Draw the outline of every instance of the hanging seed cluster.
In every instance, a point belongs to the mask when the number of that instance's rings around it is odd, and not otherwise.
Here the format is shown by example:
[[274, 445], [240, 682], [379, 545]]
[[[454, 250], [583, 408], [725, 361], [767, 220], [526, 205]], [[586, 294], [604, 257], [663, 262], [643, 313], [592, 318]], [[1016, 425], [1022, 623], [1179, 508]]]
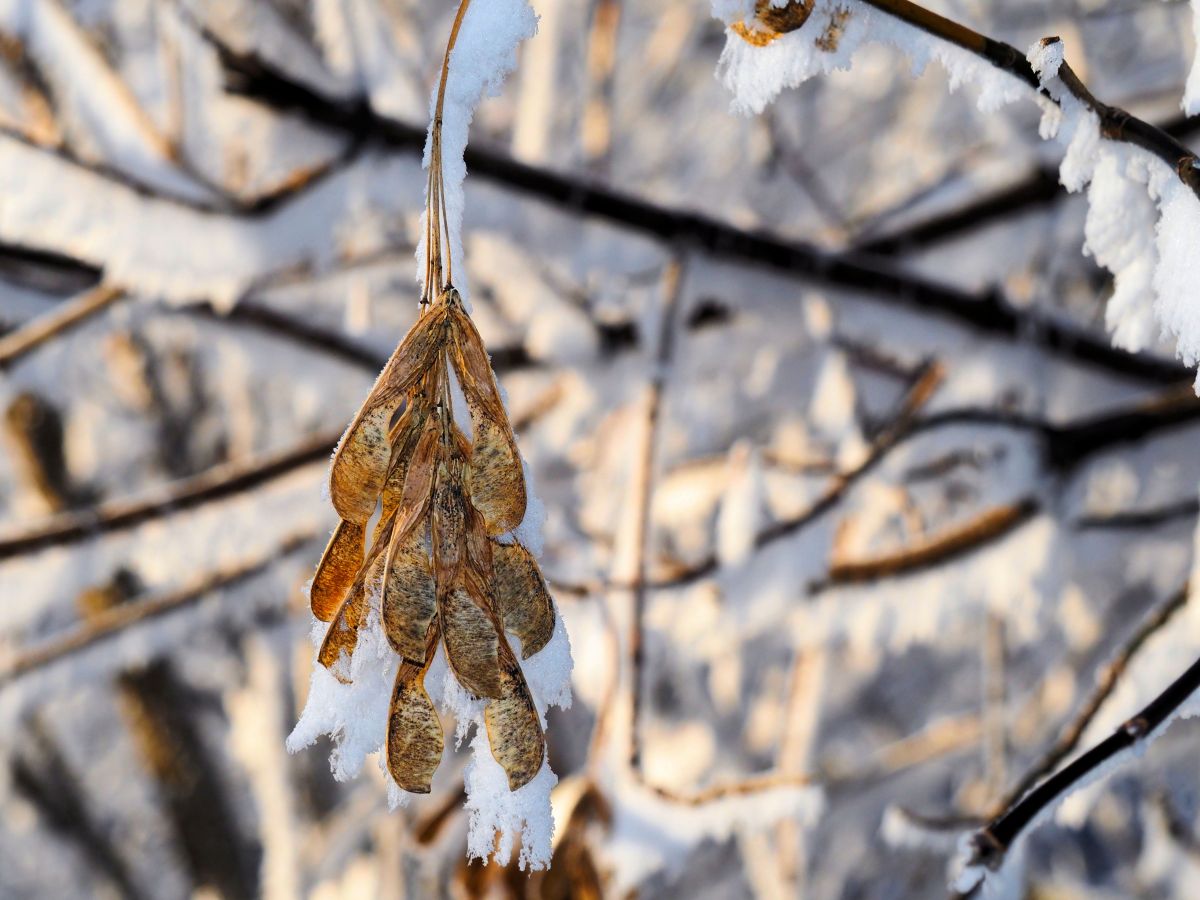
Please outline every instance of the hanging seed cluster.
[[[552, 637], [555, 609], [533, 555], [520, 543], [499, 539], [521, 524], [526, 510], [526, 490], [520, 457], [485, 349], [456, 289], [448, 286], [429, 304], [391, 358], [343, 439], [333, 459], [330, 484], [331, 499], [340, 519], [318, 568], [311, 591], [312, 613], [330, 624], [317, 657], [340, 681], [348, 680], [349, 660], [376, 596], [383, 632], [401, 660], [390, 702], [386, 749], [388, 768], [398, 787], [410, 792], [427, 793], [444, 748], [441, 723], [422, 682], [440, 642], [459, 684], [486, 702], [484, 716], [491, 749], [514, 790], [528, 782], [541, 768], [546, 748], [538, 714], [507, 633], [517, 636], [525, 659], [540, 651]], [[451, 378], [460, 386], [470, 418], [470, 440], [455, 422]], [[379, 519], [367, 541], [368, 524], [381, 505]]]

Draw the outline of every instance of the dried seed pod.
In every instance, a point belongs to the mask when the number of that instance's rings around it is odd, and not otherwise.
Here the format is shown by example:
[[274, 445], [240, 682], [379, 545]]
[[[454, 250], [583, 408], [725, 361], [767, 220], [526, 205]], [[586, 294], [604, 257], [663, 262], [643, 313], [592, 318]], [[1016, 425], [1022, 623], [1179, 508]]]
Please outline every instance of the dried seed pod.
[[505, 420], [502, 424], [480, 413], [480, 407], [468, 400], [472, 416], [473, 442], [468, 471], [468, 479], [472, 501], [483, 517], [489, 534], [496, 536], [511, 531], [520, 525], [525, 515], [527, 500], [524, 476], [514, 437]]
[[341, 681], [347, 684], [350, 680], [347, 665], [357, 644], [359, 629], [365, 621], [368, 607], [366, 590], [368, 581], [374, 582], [381, 573], [377, 558], [365, 564], [330, 624], [318, 652], [318, 662], [327, 668]]
[[479, 698], [500, 698], [502, 689], [499, 656], [499, 649], [503, 639], [491, 614], [486, 608], [486, 598], [476, 585], [460, 584], [440, 592], [438, 599], [439, 618], [449, 666], [461, 685]]
[[501, 672], [501, 697], [487, 703], [484, 714], [489, 743], [494, 757], [506, 771], [510, 790], [516, 790], [529, 782], [541, 768], [545, 755], [545, 742], [538, 714], [520, 667], [506, 641], [503, 641], [500, 652]]
[[439, 308], [420, 318], [393, 354], [339, 445], [334, 457], [330, 477], [330, 495], [335, 508], [343, 519], [365, 525], [373, 513], [385, 482], [391, 458], [391, 446], [388, 440], [392, 418], [402, 401], [434, 364], [447, 339], [447, 313]]
[[310, 591], [310, 603], [314, 616], [320, 620], [328, 622], [333, 619], [352, 585], [363, 561], [365, 550], [364, 526], [341, 519], [331, 536], [317, 569]]
[[402, 790], [417, 793], [430, 793], [433, 775], [441, 760], [444, 745], [441, 724], [433, 704], [424, 687], [424, 678], [437, 641], [437, 622], [431, 624], [425, 640], [425, 664], [402, 663], [398, 670], [390, 704], [386, 752], [389, 774]]
[[431, 562], [425, 544], [425, 519], [421, 519], [403, 533], [398, 528], [394, 531], [384, 564], [384, 577], [381, 610], [383, 628], [391, 646], [405, 661], [420, 664], [426, 663], [426, 635], [437, 611], [436, 589]]
[[473, 441], [469, 464], [469, 478], [472, 501], [483, 516], [490, 534], [498, 535], [516, 528], [524, 518], [527, 502], [526, 487], [519, 455], [488, 357], [476, 328], [457, 302], [449, 302], [451, 333], [450, 359], [466, 400], [472, 421]]
[[434, 566], [439, 586], [451, 586], [458, 582], [462, 571], [465, 542], [468, 501], [462, 476], [463, 460], [457, 448], [448, 449], [443, 445], [432, 495], [432, 518], [431, 531]]
[[506, 630], [516, 635], [521, 641], [522, 657], [527, 659], [542, 649], [553, 635], [555, 612], [553, 602], [537, 564], [531, 553], [519, 543], [506, 544], [494, 543], [492, 553], [494, 575], [491, 584], [496, 611]]

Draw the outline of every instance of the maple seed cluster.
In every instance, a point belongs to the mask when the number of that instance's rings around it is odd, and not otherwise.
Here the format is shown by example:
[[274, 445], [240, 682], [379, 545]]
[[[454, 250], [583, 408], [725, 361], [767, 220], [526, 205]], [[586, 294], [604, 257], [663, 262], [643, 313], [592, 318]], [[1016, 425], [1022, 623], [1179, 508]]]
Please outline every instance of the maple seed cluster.
[[[422, 314], [388, 362], [336, 451], [330, 477], [331, 500], [341, 520], [323, 555], [311, 589], [312, 612], [319, 620], [331, 622], [317, 657], [339, 680], [349, 681], [349, 661], [369, 612], [376, 607], [387, 640], [401, 659], [390, 704], [386, 751], [389, 772], [400, 789], [428, 793], [444, 747], [441, 724], [423, 681], [440, 640], [451, 670], [462, 686], [486, 702], [484, 716], [490, 746], [513, 791], [527, 783], [542, 767], [545, 744], [538, 713], [506, 632], [516, 636], [526, 659], [548, 643], [555, 627], [555, 609], [533, 555], [519, 543], [505, 538], [524, 518], [527, 498], [521, 460], [483, 343], [455, 288], [447, 286]], [[469, 440], [455, 423], [450, 378], [459, 384], [469, 413], [472, 436]], [[382, 509], [367, 548], [366, 529], [379, 504]]]

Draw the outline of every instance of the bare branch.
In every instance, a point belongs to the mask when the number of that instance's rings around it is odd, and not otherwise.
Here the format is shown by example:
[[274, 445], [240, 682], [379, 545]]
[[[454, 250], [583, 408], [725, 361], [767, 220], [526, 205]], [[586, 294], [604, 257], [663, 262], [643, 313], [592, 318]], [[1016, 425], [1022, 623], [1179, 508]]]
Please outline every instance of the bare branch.
[[327, 460], [339, 436], [326, 434], [306, 439], [290, 449], [250, 463], [220, 465], [194, 477], [169, 484], [146, 497], [103, 504], [91, 509], [54, 516], [26, 530], [0, 537], [0, 560], [52, 546], [73, 543], [100, 535], [128, 529], [157, 517], [178, 512], [247, 492], [302, 467]]
[[279, 561], [303, 549], [308, 550], [316, 535], [312, 533], [298, 533], [287, 538], [267, 556], [242, 563], [214, 574], [208, 574], [188, 586], [137, 602], [108, 608], [89, 618], [85, 624], [70, 632], [31, 649], [16, 654], [0, 671], [0, 686], [7, 684], [34, 670], [47, 666], [65, 657], [101, 642], [131, 627], [195, 603], [215, 591], [235, 586], [262, 573]]
[[124, 297], [124, 292], [118, 288], [105, 284], [100, 284], [61, 304], [48, 313], [27, 323], [14, 331], [0, 338], [0, 370], [20, 357], [54, 337], [60, 335]]
[[[1086, 751], [1064, 768], [1044, 781], [998, 815], [972, 837], [972, 864], [998, 869], [1008, 850], [1043, 810], [1049, 807], [1122, 752], [1133, 748], [1169, 722], [1200, 687], [1200, 660], [1197, 660], [1160, 694], [1107, 738]], [[1062, 741], [1063, 746], [1073, 746], [1099, 706], [1111, 691], [1128, 661], [1127, 657], [1119, 656], [1115, 675], [1103, 680], [1084, 712]], [[1175, 611], [1169, 603], [1136, 633], [1131, 643], [1135, 649]], [[1060, 752], [1057, 746], [1049, 753], [1050, 765], [1070, 752], [1069, 748]], [[1171, 599], [1181, 605], [1186, 598], [1186, 591]]]

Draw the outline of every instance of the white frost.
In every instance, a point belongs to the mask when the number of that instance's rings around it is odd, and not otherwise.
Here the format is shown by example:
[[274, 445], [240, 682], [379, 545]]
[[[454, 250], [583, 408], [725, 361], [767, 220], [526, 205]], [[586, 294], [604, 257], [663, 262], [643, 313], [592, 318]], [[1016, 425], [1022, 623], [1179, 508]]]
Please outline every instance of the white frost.
[[[491, 96], [498, 95], [506, 77], [516, 67], [518, 46], [537, 32], [537, 17], [526, 0], [475, 0], [466, 11], [451, 57], [444, 99], [441, 145], [446, 228], [451, 258], [461, 262], [454, 274], [456, 285], [465, 300], [469, 300], [464, 268], [461, 229], [464, 205], [463, 184], [466, 174], [464, 155], [475, 110], [485, 93]], [[431, 158], [433, 121], [436, 114], [438, 89], [435, 85], [430, 102], [430, 130], [425, 149], [424, 166], [428, 168]], [[424, 279], [425, 223], [422, 217], [421, 239], [417, 247], [418, 280]]]
[[1159, 331], [1174, 339], [1178, 356], [1190, 367], [1200, 362], [1200, 269], [1195, 250], [1200, 229], [1200, 200], [1161, 159], [1131, 144], [1103, 139], [1098, 117], [1068, 90], [1057, 74], [1062, 63], [1062, 42], [1044, 46], [1039, 40], [1029, 50], [1029, 59], [1047, 91], [1059, 105], [1043, 119], [1042, 135], [1066, 146], [1059, 179], [1069, 191], [1079, 191], [1090, 184], [1085, 250], [1115, 275], [1115, 288], [1106, 316], [1115, 344], [1130, 350], [1146, 349]]
[[[921, 74], [931, 60], [939, 62], [949, 75], [951, 91], [969, 83], [978, 89], [978, 107], [985, 113], [1034, 94], [1026, 83], [970, 53], [877, 10], [859, 0], [816, 0], [808, 20], [799, 28], [761, 47], [753, 46], [730, 29], [718, 67], [718, 76], [734, 95], [733, 108], [742, 113], [759, 113], [784, 89], [793, 88], [815, 76], [850, 68], [853, 55], [865, 43], [872, 42], [893, 45], [909, 57], [914, 76]], [[731, 25], [746, 18], [749, 4], [735, 0], [713, 0], [714, 15]]]

